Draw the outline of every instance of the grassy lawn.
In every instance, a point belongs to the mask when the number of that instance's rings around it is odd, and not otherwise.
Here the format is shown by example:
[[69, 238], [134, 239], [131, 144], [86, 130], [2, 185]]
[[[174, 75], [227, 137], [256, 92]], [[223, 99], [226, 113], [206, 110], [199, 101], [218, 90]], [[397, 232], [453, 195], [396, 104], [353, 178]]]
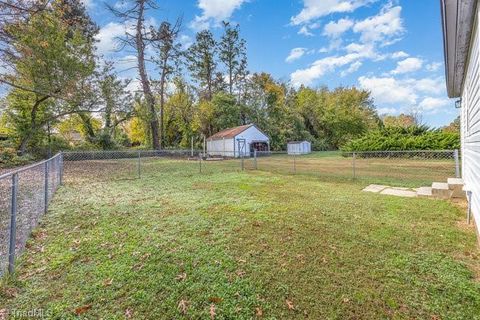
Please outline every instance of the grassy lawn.
[[[473, 228], [463, 225], [464, 212], [446, 201], [398, 198], [361, 192], [364, 182], [346, 179], [257, 171], [235, 172], [230, 162], [204, 164], [204, 173], [199, 175], [196, 162], [146, 161], [141, 179], [134, 179], [135, 167], [114, 163], [73, 169], [66, 172], [66, 185], [57, 192], [48, 213], [34, 233], [18, 263], [16, 275], [2, 279], [0, 287], [0, 309], [17, 310], [44, 309], [49, 318], [211, 319], [323, 319], [413, 319], [480, 319], [479, 253]], [[131, 179], [112, 179], [115, 174]]]

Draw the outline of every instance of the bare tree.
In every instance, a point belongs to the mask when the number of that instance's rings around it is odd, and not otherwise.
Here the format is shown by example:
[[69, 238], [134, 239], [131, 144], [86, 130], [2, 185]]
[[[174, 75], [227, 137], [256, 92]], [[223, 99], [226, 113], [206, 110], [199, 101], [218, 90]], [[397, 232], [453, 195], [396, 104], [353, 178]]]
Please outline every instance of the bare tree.
[[146, 28], [145, 23], [145, 12], [150, 9], [156, 9], [157, 6], [153, 0], [131, 0], [126, 9], [118, 9], [113, 6], [107, 4], [107, 8], [118, 18], [126, 24], [130, 23], [134, 23], [134, 34], [127, 30], [124, 37], [118, 39], [121, 44], [121, 49], [128, 47], [132, 48], [136, 51], [138, 72], [146, 105], [149, 112], [149, 120], [150, 130], [152, 137], [152, 147], [155, 149], [160, 149], [159, 132], [159, 123], [156, 108], [155, 98], [151, 87], [151, 83], [146, 68], [146, 49], [152, 40], [150, 32], [151, 28]]

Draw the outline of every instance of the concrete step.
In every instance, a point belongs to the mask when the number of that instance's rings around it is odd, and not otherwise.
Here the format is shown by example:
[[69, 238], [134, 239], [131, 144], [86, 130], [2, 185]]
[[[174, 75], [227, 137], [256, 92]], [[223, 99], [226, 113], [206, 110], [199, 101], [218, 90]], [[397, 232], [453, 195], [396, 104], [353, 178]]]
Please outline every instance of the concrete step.
[[432, 187], [421, 187], [417, 189], [417, 197], [427, 198], [432, 197]]
[[432, 196], [441, 199], [450, 199], [453, 193], [453, 191], [449, 189], [449, 187], [448, 183], [433, 182], [432, 187]]
[[398, 188], [394, 187], [392, 188], [387, 188], [380, 192], [380, 194], [385, 195], [389, 195], [403, 197], [415, 197], [417, 196], [416, 192], [411, 190], [408, 188]]
[[463, 179], [457, 178], [449, 178], [447, 183], [448, 183], [449, 188], [452, 192], [451, 198], [461, 198], [463, 199], [466, 198], [466, 194], [464, 190], [463, 189], [464, 183]]

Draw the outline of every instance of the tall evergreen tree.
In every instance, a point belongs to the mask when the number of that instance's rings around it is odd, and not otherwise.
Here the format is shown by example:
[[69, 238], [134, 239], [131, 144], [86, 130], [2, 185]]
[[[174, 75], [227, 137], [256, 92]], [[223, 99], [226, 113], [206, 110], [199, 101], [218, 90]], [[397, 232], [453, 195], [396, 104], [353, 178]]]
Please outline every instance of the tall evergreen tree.
[[218, 45], [219, 58], [225, 67], [228, 79], [228, 85], [229, 93], [233, 94], [234, 90], [242, 76], [245, 73], [247, 65], [246, 52], [246, 41], [240, 37], [240, 28], [238, 24], [232, 27], [230, 23], [223, 21], [224, 33], [222, 36]]
[[216, 70], [217, 68], [216, 56], [217, 52], [217, 44], [212, 33], [207, 29], [196, 34], [196, 42], [188, 49], [187, 56], [188, 68], [191, 73], [192, 78], [199, 84], [199, 90], [201, 97], [209, 101], [213, 98], [214, 91]]

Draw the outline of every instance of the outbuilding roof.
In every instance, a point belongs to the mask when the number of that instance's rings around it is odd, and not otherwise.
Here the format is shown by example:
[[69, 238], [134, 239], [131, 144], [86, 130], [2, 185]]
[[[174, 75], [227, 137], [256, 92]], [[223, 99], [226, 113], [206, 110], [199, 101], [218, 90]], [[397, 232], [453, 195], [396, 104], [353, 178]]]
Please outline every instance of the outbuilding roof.
[[303, 143], [305, 142], [310, 143], [310, 142], [306, 140], [301, 140], [303, 141], [291, 141], [286, 144], [296, 144]]
[[233, 138], [242, 132], [246, 130], [252, 126], [255, 126], [252, 124], [247, 124], [249, 125], [244, 125], [236, 127], [230, 128], [228, 128], [216, 133], [208, 138], [208, 140], [228, 139]]
[[446, 73], [447, 86], [448, 96], [452, 98], [457, 97], [461, 95], [464, 78], [468, 64], [468, 58], [475, 14], [478, 0], [441, 0], [442, 19], [444, 43], [444, 50]]
[[259, 131], [266, 136], [254, 123], [225, 129], [210, 136], [210, 137], [206, 139], [210, 141], [212, 140], [229, 139], [234, 138], [238, 135], [251, 127], [254, 127]]

